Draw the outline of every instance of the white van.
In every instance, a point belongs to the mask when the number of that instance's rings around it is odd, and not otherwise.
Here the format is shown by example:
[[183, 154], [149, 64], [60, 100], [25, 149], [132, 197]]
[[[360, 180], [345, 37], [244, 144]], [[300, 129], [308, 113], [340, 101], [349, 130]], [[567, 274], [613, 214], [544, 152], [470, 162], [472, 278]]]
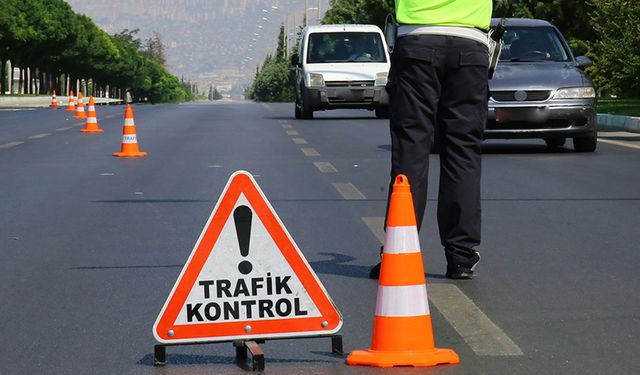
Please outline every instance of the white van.
[[390, 66], [389, 54], [384, 35], [376, 25], [315, 25], [306, 27], [302, 32], [298, 54], [292, 55], [292, 63], [296, 69], [296, 89], [295, 118], [312, 119], [314, 111], [341, 108], [355, 108], [375, 110], [377, 117], [384, 118], [388, 117], [388, 97], [385, 87]]

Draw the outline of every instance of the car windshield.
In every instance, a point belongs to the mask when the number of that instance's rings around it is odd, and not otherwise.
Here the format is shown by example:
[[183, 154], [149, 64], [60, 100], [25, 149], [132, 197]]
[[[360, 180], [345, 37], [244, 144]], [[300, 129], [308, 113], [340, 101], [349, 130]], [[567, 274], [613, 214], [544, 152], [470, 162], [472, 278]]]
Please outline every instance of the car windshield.
[[522, 62], [553, 61], [560, 61], [565, 62], [570, 60], [568, 52], [557, 32], [553, 27], [508, 27], [503, 37], [502, 41], [503, 45], [500, 57], [500, 61]]
[[380, 34], [376, 33], [350, 32], [339, 32], [337, 33], [314, 33], [310, 34], [309, 38], [307, 58], [307, 63], [325, 63], [348, 62], [386, 62], [386, 56], [384, 52], [384, 48]]

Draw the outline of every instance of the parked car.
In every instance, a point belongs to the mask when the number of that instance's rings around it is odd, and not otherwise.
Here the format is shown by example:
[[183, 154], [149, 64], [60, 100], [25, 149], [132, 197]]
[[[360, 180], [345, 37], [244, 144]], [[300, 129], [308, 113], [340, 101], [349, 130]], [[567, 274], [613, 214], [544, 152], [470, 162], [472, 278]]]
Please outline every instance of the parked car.
[[[561, 33], [556, 27], [547, 21], [535, 19], [508, 19], [506, 32], [502, 40], [503, 46], [498, 66], [493, 77], [489, 82], [490, 90], [488, 121], [484, 135], [485, 139], [494, 138], [542, 138], [550, 148], [563, 146], [567, 138], [572, 138], [575, 152], [595, 152], [597, 143], [595, 90], [592, 81], [582, 70], [593, 63], [585, 56], [575, 57]], [[492, 28], [497, 25], [500, 19], [492, 19]]]
[[388, 96], [385, 88], [390, 65], [387, 45], [382, 31], [376, 25], [316, 25], [306, 27], [302, 33], [299, 48], [300, 53], [292, 55], [292, 63], [296, 70], [296, 81], [295, 118], [313, 118], [314, 111], [342, 108], [357, 108], [375, 110], [377, 117], [388, 117]]

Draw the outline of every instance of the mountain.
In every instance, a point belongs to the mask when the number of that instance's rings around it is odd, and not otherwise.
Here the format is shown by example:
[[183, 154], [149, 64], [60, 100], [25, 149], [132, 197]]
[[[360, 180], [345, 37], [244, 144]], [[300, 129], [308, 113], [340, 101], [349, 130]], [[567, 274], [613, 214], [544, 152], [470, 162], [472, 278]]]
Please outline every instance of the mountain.
[[[138, 36], [142, 39], [149, 38], [154, 31], [159, 33], [166, 48], [167, 68], [176, 75], [197, 83], [201, 91], [207, 91], [210, 84], [217, 86], [221, 92], [241, 93], [243, 88], [250, 82], [255, 73], [256, 65], [262, 62], [266, 54], [275, 50], [278, 31], [281, 24], [287, 21], [290, 29], [294, 29], [294, 23], [301, 25], [306, 1], [298, 0], [102, 0], [95, 1], [79, 0], [66, 0], [76, 12], [85, 14], [108, 33], [113, 34], [126, 29], [139, 29]], [[318, 0], [308, 0], [309, 24], [316, 24]], [[320, 10], [327, 10], [328, 0], [320, 0]]]

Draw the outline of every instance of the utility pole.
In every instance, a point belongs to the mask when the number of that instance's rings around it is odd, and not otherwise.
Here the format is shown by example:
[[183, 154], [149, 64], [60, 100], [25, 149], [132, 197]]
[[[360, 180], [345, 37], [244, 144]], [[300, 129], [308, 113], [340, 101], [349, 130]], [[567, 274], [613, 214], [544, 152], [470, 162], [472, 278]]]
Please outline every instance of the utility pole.
[[304, 20], [304, 26], [306, 27], [308, 23], [308, 0], [305, 0]]
[[317, 15], [316, 24], [320, 25], [320, 19], [321, 11], [320, 4], [320, 0], [317, 0]]

